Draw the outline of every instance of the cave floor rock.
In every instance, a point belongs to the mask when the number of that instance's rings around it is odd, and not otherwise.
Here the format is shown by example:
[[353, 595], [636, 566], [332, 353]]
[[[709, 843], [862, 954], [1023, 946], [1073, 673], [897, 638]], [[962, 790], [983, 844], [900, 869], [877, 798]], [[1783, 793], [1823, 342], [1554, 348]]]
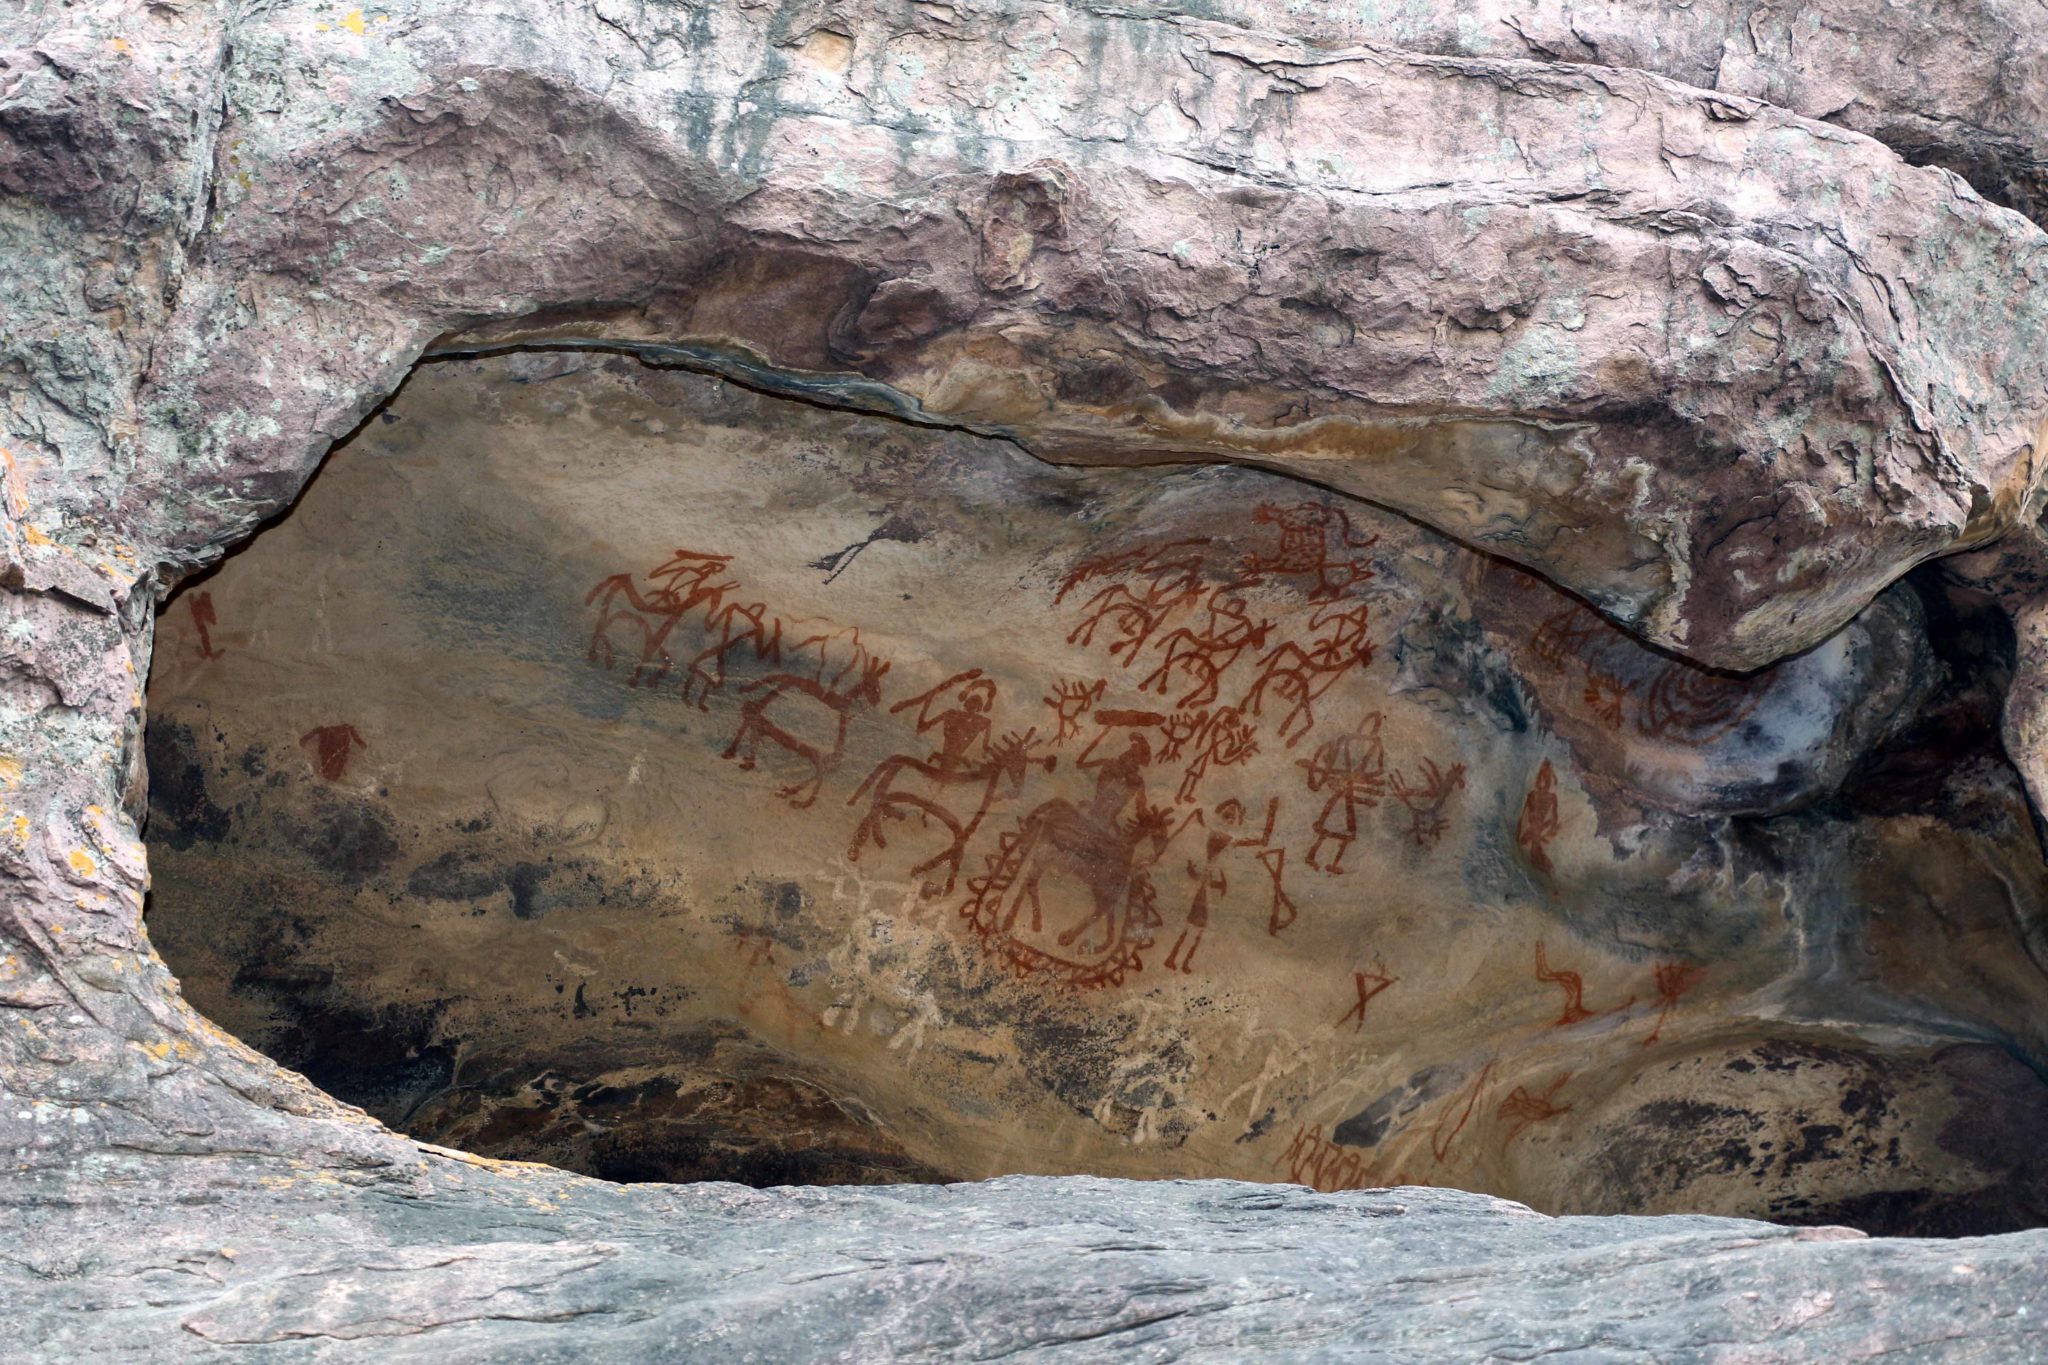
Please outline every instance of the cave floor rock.
[[14, 1239], [0, 1259], [0, 1357], [10, 1360], [744, 1361], [1021, 1359], [1238, 1360], [1242, 1359], [1679, 1361], [2024, 1360], [2048, 1354], [2048, 1231], [1959, 1241], [1871, 1240], [1844, 1229], [1800, 1229], [1711, 1217], [1550, 1218], [1493, 1197], [1417, 1187], [1322, 1194], [1297, 1186], [1021, 1177], [951, 1186], [748, 1188], [727, 1184], [613, 1186], [538, 1166], [492, 1163], [433, 1149], [402, 1177], [354, 1177], [245, 1157], [149, 1159], [0, 1187]]

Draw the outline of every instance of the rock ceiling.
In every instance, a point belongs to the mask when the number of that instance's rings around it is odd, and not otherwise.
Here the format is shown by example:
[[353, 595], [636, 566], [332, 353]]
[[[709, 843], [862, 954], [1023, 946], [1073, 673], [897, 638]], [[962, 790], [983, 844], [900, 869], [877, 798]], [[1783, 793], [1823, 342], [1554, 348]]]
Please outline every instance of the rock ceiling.
[[[1937, 653], [1970, 633], [1937, 584], [1896, 588], [1822, 646], [1748, 678], [1711, 673], [1637, 643], [1580, 600], [1403, 519], [1255, 470], [1049, 468], [1001, 442], [802, 405], [620, 355], [535, 352], [429, 365], [323, 468], [291, 517], [178, 598], [160, 624], [150, 706], [155, 941], [208, 1016], [409, 1132], [451, 1145], [612, 1174], [871, 1180], [1082, 1171], [1297, 1179], [1327, 1189], [1422, 1181], [1485, 1189], [1559, 1211], [1710, 1211], [1957, 1228], [2028, 1222], [2043, 1195], [2030, 1136], [2048, 1094], [1993, 1038], [2039, 1055], [2042, 876], [2019, 783], [1983, 732], [1967, 754], [1920, 718], [1992, 714]], [[1909, 789], [1883, 765], [1925, 763], [1929, 744], [1953, 765]]]

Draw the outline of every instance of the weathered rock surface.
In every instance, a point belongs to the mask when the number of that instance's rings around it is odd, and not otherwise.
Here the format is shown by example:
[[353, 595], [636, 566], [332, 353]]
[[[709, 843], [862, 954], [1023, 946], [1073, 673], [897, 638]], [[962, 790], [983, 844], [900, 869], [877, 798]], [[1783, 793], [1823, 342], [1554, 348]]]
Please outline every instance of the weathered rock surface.
[[1203, 8], [1204, 16], [1331, 46], [1372, 42], [1414, 51], [1492, 58], [1513, 57], [1639, 68], [1705, 89], [1760, 99], [1804, 116], [1838, 123], [1887, 143], [1916, 165], [1940, 165], [1961, 175], [1987, 198], [2037, 216], [2048, 206], [2043, 193], [2048, 71], [2039, 15], [2022, 0], [1906, 7], [1883, 0], [1844, 0], [1821, 7], [1764, 1], [1550, 0], [1511, 4], [1498, 0], [1453, 0], [1432, 4], [1340, 4], [1306, 0], [1232, 0]]
[[[1625, 71], [1304, 47], [1198, 21], [1161, 22], [1028, 4], [979, 14], [911, 5], [824, 18], [795, 10], [707, 7], [687, 25], [616, 23], [586, 6], [421, 6], [345, 26], [290, 6], [237, 25], [234, 63], [206, 72], [223, 106], [201, 261], [184, 275], [138, 388], [115, 369], [67, 381], [54, 354], [32, 366], [75, 389], [103, 382], [138, 412], [100, 421], [100, 463], [125, 486], [112, 534], [193, 559], [285, 503], [323, 449], [391, 389], [425, 344], [447, 330], [567, 309], [590, 331], [748, 354], [826, 393], [1010, 435], [1042, 454], [1095, 461], [1201, 457], [1296, 468], [1533, 566], [1659, 641], [1717, 665], [1751, 668], [1819, 641], [1911, 562], [1999, 531], [2018, 514], [2042, 412], [2039, 231], [1868, 142], [1761, 105]], [[165, 469], [212, 468], [224, 494], [196, 497]], [[29, 187], [54, 207], [79, 191], [53, 168]], [[93, 312], [79, 283], [84, 334], [148, 329]], [[116, 33], [57, 24], [112, 64]], [[261, 384], [262, 418], [206, 419], [244, 406]], [[1426, 116], [1430, 138], [1388, 138]], [[823, 379], [859, 372], [879, 390]]]
[[2048, 1299], [2039, 1271], [2048, 1233], [1965, 1242], [1868, 1242], [1851, 1233], [1693, 1217], [1553, 1220], [1484, 1196], [1420, 1189], [1332, 1194], [1234, 1183], [1008, 1179], [975, 1186], [757, 1190], [717, 1184], [619, 1189], [543, 1171], [467, 1167], [437, 1156], [409, 1183], [327, 1185], [294, 1173], [263, 1175], [246, 1162], [225, 1163], [208, 1193], [169, 1224], [141, 1204], [149, 1164], [107, 1170], [94, 1188], [4, 1187], [10, 1221], [35, 1239], [0, 1262], [1, 1320], [33, 1359], [546, 1361], [603, 1358], [765, 1361], [1036, 1359], [1444, 1361], [1552, 1358], [1699, 1361], [2023, 1360], [2038, 1354]]
[[[2012, 770], [1939, 740], [1924, 790], [1854, 770], [1924, 752], [1907, 732], [1980, 688], [1938, 657], [1919, 589], [1897, 589], [1816, 650], [1743, 680], [1651, 652], [1572, 597], [1393, 516], [1250, 470], [1054, 470], [1001, 443], [816, 408], [622, 357], [550, 353], [432, 364], [325, 466], [292, 516], [178, 599], [161, 620], [149, 697], [155, 940], [206, 1015], [400, 1128], [441, 1143], [619, 1177], [877, 1180], [1070, 1171], [1290, 1178], [1329, 1188], [1422, 1180], [1488, 1190], [1553, 1211], [1703, 1211], [1911, 1231], [2006, 1230], [2048, 1216], [2048, 1173], [2034, 1153], [2048, 1094], [2021, 1060], [2048, 1056], [2040, 956], [2048, 889]], [[1929, 902], [1963, 942], [1919, 953]]]
[[[793, 1248], [788, 1207], [822, 1209], [819, 1246], [917, 1246], [1056, 1186], [783, 1196], [607, 1190], [554, 1175], [464, 1175], [205, 1021], [150, 945], [143, 896], [207, 1009], [407, 1125], [617, 1174], [926, 1180], [1020, 1170], [1460, 1182], [1568, 1211], [1719, 1210], [1957, 1233], [2042, 1221], [2045, 591], [2037, 530], [2048, 236], [1924, 159], [2036, 209], [2040, 19], [2024, 7], [1956, 6], [1917, 29], [1894, 7], [1685, 6], [1650, 45], [1652, 8], [1532, 9], [1503, 55], [1498, 6], [1169, 11], [1047, 4], [243, 4], [32, 1], [0, 16], [0, 1151], [50, 1235], [5, 1260], [31, 1350], [91, 1306], [110, 1350], [332, 1354], [395, 1321], [426, 1349], [588, 1355], [586, 1342], [745, 1332], [769, 1358], [873, 1347], [823, 1252], [805, 1316], [780, 1281], [664, 1308], [725, 1252], [675, 1252], [705, 1200]], [[1529, 1218], [1416, 1195], [1502, 1256], [1455, 1301], [1392, 1279], [1327, 1281], [1315, 1303], [1415, 1323], [1412, 1357], [1567, 1350], [1806, 1358], [2030, 1349], [2038, 1234], [1957, 1249]], [[1241, 1353], [1261, 1312], [1250, 1266], [1179, 1295], [1183, 1265], [1144, 1261], [1123, 1293], [1058, 1230], [1006, 1262], [946, 1260], [891, 1287], [967, 1306], [932, 1353], [1078, 1339], [1164, 1313], [1154, 1349]], [[1544, 1273], [1632, 1313], [1684, 1283], [1758, 1294], [1573, 1337], [1512, 1294], [1548, 1246], [1593, 1244]], [[277, 514], [424, 357], [441, 358], [338, 456], [296, 514], [179, 601], [151, 652], [165, 595]], [[1072, 1186], [1187, 1245], [1208, 1193]], [[1091, 1316], [1073, 1328], [979, 1310], [1034, 1265]], [[930, 793], [970, 775], [989, 793], [973, 822]], [[1313, 1279], [1321, 1244], [1287, 1231], [1288, 1278]], [[1332, 1228], [1351, 1205], [1269, 1196]]]

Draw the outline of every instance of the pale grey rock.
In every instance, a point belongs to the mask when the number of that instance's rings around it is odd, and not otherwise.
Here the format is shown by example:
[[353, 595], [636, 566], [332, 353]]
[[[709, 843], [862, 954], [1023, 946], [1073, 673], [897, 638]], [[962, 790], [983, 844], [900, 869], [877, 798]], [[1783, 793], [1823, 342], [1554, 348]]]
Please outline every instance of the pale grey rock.
[[[2048, 56], [2039, 9], [2025, 0], [1982, 0], [1934, 5], [1906, 5], [1884, 0], [1841, 0], [1821, 6], [1766, 0], [1455, 0], [1439, 4], [1338, 3], [1333, 0], [1225, 0], [1206, 15], [1331, 46], [1371, 41], [1409, 50], [1483, 57], [1515, 57], [1641, 68], [1697, 87], [1757, 98], [1811, 118], [1824, 119], [1882, 140], [1917, 165], [1938, 165], [1959, 173], [1989, 198], [2037, 216], [2044, 208], [2044, 115], [2048, 115]], [[1164, 17], [1174, 7], [1161, 4], [1151, 11]]]
[[24, 1240], [0, 1262], [11, 1360], [568, 1361], [596, 1359], [749, 1361], [1188, 1360], [1815, 1362], [2030, 1360], [2048, 1349], [2048, 1289], [2039, 1273], [2048, 1233], [1952, 1242], [1869, 1241], [1842, 1229], [1792, 1229], [1707, 1217], [1547, 1219], [1509, 1201], [1422, 1187], [1322, 1195], [1295, 1186], [1016, 1178], [958, 1186], [753, 1190], [731, 1185], [610, 1187], [537, 1169], [491, 1171], [432, 1156], [412, 1183], [333, 1184], [230, 1160], [170, 1209], [149, 1194], [150, 1165], [106, 1169], [93, 1188], [0, 1187]]

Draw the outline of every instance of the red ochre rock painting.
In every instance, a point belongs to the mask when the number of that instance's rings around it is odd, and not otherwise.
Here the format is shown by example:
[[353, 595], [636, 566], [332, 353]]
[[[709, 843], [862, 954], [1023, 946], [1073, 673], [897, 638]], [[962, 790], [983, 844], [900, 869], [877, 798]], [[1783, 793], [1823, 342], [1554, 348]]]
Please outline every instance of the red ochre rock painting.
[[[1605, 741], [1652, 760], [1759, 748], [1828, 697], [1802, 658], [1726, 716], [1727, 681], [1674, 678], [1603, 637], [1554, 589], [1520, 586], [1417, 527], [1258, 475], [1138, 477], [1125, 471], [1050, 472], [957, 435], [892, 436], [888, 460], [822, 431], [838, 417], [610, 359], [545, 384], [489, 391], [490, 410], [590, 388], [588, 466], [492, 466], [500, 444], [536, 440], [498, 424], [467, 465], [581, 524], [595, 548], [516, 559], [518, 517], [480, 527], [507, 593], [418, 599], [429, 619], [386, 626], [425, 588], [417, 553], [384, 561], [323, 533], [283, 564], [232, 562], [205, 584], [233, 646], [187, 609], [160, 617], [166, 698], [149, 754], [164, 794], [163, 885], [210, 888], [243, 865], [285, 874], [310, 903], [405, 908], [386, 979], [350, 984], [350, 915], [209, 927], [213, 941], [289, 945], [292, 962], [249, 961], [246, 987], [333, 972], [335, 998], [382, 1010], [377, 993], [420, 992], [480, 933], [546, 993], [525, 1015], [451, 996], [455, 1034], [531, 1047], [507, 1067], [598, 1047], [636, 1075], [610, 1092], [643, 1096], [646, 1074], [791, 1074], [845, 1099], [840, 1121], [946, 1175], [1053, 1169], [1297, 1178], [1330, 1190], [1402, 1178], [1562, 1200], [1612, 1134], [1655, 1119], [1622, 1107], [1632, 1084], [1757, 1026], [1740, 1002], [1772, 983], [1804, 878], [1669, 812], [1646, 823]], [[313, 487], [448, 546], [491, 507], [435, 473], [450, 443], [416, 414], [365, 433], [397, 447], [374, 460], [333, 461]], [[320, 657], [341, 641], [371, 664], [353, 688], [293, 692], [306, 761], [267, 765], [232, 698], [257, 696], [290, 639]], [[639, 426], [701, 390], [717, 419], [656, 443]], [[1855, 644], [1815, 656], [1850, 679], [1895, 657], [1862, 625]], [[1927, 1077], [1885, 1112], [1925, 1119], [1957, 1085]], [[241, 847], [265, 800], [287, 800], [274, 849]], [[394, 458], [416, 500], [379, 504], [368, 489]], [[323, 588], [317, 614], [275, 592], [312, 568]], [[620, 512], [658, 459], [676, 471], [634, 516]], [[424, 1131], [458, 1139], [509, 1130], [480, 1113]], [[270, 986], [230, 1026], [265, 1038]], [[1728, 1184], [1717, 1197], [1810, 1184], [1773, 1175]], [[1065, 493], [990, 502], [989, 480]], [[451, 701], [441, 725], [414, 714], [426, 690]], [[1785, 1086], [1790, 1064], [1755, 1062], [1760, 1085]], [[452, 402], [452, 366], [416, 382]], [[1945, 906], [1976, 904], [1976, 890], [1930, 888]], [[731, 421], [758, 406], [792, 427]], [[768, 458], [757, 442], [787, 439], [797, 458]], [[915, 459], [916, 441], [974, 458]], [[514, 1136], [502, 1155], [557, 1153]], [[399, 1040], [431, 1065], [435, 1040]]]
[[[891, 663], [868, 652], [860, 628], [786, 611], [747, 591], [735, 555], [680, 548], [643, 573], [609, 573], [585, 597], [595, 614], [584, 657], [635, 690], [668, 690], [702, 711], [728, 692], [740, 698], [725, 756], [745, 771], [765, 762], [793, 775], [775, 793], [797, 809], [851, 808], [847, 861], [901, 872], [926, 900], [966, 892], [957, 914], [987, 955], [1018, 975], [1085, 989], [1119, 985], [1148, 966], [1192, 976], [1214, 915], [1248, 913], [1273, 937], [1287, 932], [1302, 912], [1289, 884], [1291, 862], [1337, 878], [1367, 812], [1390, 790], [1380, 711], [1368, 709], [1341, 729], [1326, 724], [1338, 684], [1361, 679], [1373, 663], [1370, 536], [1358, 534], [1345, 510], [1307, 502], [1255, 507], [1248, 544], [1209, 535], [1166, 541], [1086, 558], [1065, 573], [1048, 606], [1067, 615], [1066, 641], [1102, 658], [1102, 674], [1057, 680], [1043, 697], [1044, 726], [1018, 722], [1002, 681], [979, 665], [963, 668], [909, 696], [892, 696]], [[1415, 779], [1391, 776], [1412, 843], [1432, 848], [1446, 832], [1466, 766], [1420, 756]], [[1298, 761], [1306, 796], [1206, 796], [1218, 776], [1306, 744], [1310, 755]], [[819, 804], [850, 751], [874, 747], [885, 732], [912, 741], [873, 761], [845, 795]], [[1314, 811], [1307, 832], [1285, 817], [1298, 805]], [[1033, 798], [1049, 778], [1070, 789]]]

